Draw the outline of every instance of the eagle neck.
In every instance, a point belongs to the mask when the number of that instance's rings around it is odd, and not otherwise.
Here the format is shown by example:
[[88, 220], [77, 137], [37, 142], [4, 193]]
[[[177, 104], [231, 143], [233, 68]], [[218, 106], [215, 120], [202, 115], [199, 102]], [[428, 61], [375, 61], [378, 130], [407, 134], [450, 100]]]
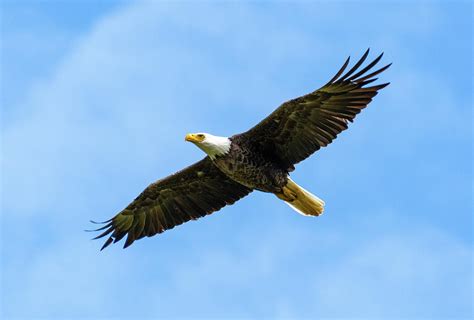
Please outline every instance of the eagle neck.
[[223, 156], [229, 153], [231, 147], [232, 141], [227, 137], [212, 136], [210, 135], [205, 137], [207, 139], [198, 145], [213, 161], [217, 157]]

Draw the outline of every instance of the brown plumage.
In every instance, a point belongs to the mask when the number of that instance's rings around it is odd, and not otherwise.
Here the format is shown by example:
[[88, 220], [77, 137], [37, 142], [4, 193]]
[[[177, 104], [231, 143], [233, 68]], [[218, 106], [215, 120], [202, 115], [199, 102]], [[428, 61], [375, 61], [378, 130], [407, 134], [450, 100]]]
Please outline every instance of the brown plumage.
[[151, 184], [131, 203], [123, 210], [113, 218], [105, 222], [106, 223], [102, 228], [95, 230], [106, 230], [94, 239], [97, 239], [110, 234], [102, 249], [114, 242], [121, 240], [127, 234], [124, 249], [136, 240], [146, 236], [149, 237], [193, 219], [197, 219], [220, 209], [226, 205], [232, 204], [253, 191], [248, 188], [231, 180], [216, 167], [208, 157], [200, 161], [168, 177]]
[[389, 83], [368, 87], [366, 85], [377, 80], [375, 76], [388, 68], [391, 64], [385, 66], [367, 75], [365, 73], [377, 64], [384, 54], [379, 55], [376, 59], [360, 71], [357, 70], [367, 58], [369, 51], [368, 49], [362, 57], [347, 73], [343, 74], [350, 61], [349, 57], [342, 67], [332, 79], [320, 89], [298, 98], [286, 102], [254, 127], [241, 135], [248, 137], [261, 148], [273, 150], [288, 170], [294, 169], [293, 165], [303, 160], [316, 151], [332, 142], [340, 132], [348, 128], [348, 121], [352, 122], [357, 114], [369, 104], [380, 89], [386, 87]]
[[150, 185], [127, 207], [97, 230], [104, 231], [94, 239], [109, 236], [101, 249], [127, 236], [124, 247], [128, 247], [136, 240], [146, 236], [150, 237], [188, 221], [202, 217], [238, 200], [254, 190], [273, 193], [286, 202], [297, 211], [305, 215], [319, 216], [323, 211], [324, 202], [299, 186], [289, 178], [289, 172], [294, 171], [294, 165], [303, 160], [316, 151], [332, 142], [372, 100], [379, 90], [386, 87], [388, 83], [371, 86], [366, 86], [376, 80], [375, 76], [388, 68], [391, 64], [374, 71], [370, 70], [382, 59], [382, 54], [365, 67], [361, 68], [369, 53], [369, 49], [351, 69], [345, 72], [349, 62], [349, 57], [342, 67], [332, 79], [320, 89], [303, 96], [284, 103], [271, 114], [250, 130], [229, 138], [213, 136], [209, 134], [190, 134], [185, 139], [194, 143], [208, 154], [206, 158], [183, 170]]

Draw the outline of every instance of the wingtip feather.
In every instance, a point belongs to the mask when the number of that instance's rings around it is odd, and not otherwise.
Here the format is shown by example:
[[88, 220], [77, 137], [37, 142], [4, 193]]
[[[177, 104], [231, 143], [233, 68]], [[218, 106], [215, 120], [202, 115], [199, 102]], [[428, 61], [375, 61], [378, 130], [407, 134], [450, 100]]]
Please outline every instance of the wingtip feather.
[[96, 224], [104, 224], [112, 221], [113, 218], [109, 219], [105, 221], [101, 222], [97, 222], [93, 220], [89, 220], [91, 223]]
[[367, 58], [370, 51], [370, 48], [366, 50], [366, 51], [362, 56], [350, 70], [338, 80], [343, 81], [358, 69], [366, 59]]
[[326, 86], [331, 84], [338, 79], [340, 75], [344, 72], [348, 65], [350, 61], [350, 56], [348, 56], [348, 57], [341, 68], [339, 70], [325, 85]]
[[99, 239], [105, 236], [110, 233], [114, 230], [114, 226], [110, 226], [109, 228], [102, 233], [97, 236], [92, 239], [94, 240]]
[[102, 247], [101, 247], [100, 251], [102, 251], [106, 248], [112, 243], [113, 239], [112, 237], [109, 237]]

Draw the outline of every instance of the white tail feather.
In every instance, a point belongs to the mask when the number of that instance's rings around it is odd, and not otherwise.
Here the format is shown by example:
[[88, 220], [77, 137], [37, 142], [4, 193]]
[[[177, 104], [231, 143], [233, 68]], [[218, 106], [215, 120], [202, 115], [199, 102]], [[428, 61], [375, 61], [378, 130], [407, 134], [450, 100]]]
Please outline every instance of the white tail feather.
[[288, 178], [288, 183], [283, 189], [283, 194], [276, 194], [279, 198], [284, 200], [287, 204], [297, 212], [303, 215], [308, 216], [318, 216], [322, 214], [324, 210], [324, 201], [309, 192], [300, 186], [298, 186], [295, 182]]

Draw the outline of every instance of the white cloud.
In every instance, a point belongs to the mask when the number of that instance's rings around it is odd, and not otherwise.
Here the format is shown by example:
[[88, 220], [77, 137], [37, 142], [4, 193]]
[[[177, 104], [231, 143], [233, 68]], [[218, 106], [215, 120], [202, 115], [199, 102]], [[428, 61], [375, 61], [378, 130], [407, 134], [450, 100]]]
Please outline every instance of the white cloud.
[[[335, 318], [422, 318], [445, 317], [452, 318], [468, 316], [472, 292], [464, 280], [471, 278], [471, 249], [441, 231], [424, 228], [395, 230], [386, 235], [355, 236], [352, 242], [348, 242], [343, 230], [329, 229], [321, 223], [311, 229], [311, 219], [294, 215], [296, 219], [289, 226], [287, 221], [272, 221], [259, 233], [244, 227], [235, 238], [216, 235], [222, 242], [213, 244], [195, 234], [190, 246], [183, 242], [176, 248], [163, 248], [163, 244], [173, 245], [173, 241], [156, 241], [147, 245], [147, 250], [105, 251], [99, 255], [95, 250], [95, 243], [85, 243], [77, 238], [39, 251], [30, 259], [24, 261], [14, 260], [4, 272], [16, 274], [19, 263], [28, 263], [29, 267], [18, 277], [6, 279], [4, 289], [11, 290], [5, 302], [9, 310], [15, 310], [17, 316], [62, 316], [191, 318], [200, 317], [237, 317], [304, 318], [308, 317]], [[381, 227], [378, 221], [372, 228]], [[361, 225], [352, 227], [361, 229]]]
[[[360, 44], [356, 27], [336, 42], [326, 35], [328, 26], [342, 5], [313, 5], [295, 10], [299, 16], [319, 20], [320, 31], [294, 23], [292, 14], [276, 16], [261, 8], [243, 4], [200, 4], [191, 7], [151, 2], [130, 5], [99, 20], [89, 33], [80, 38], [68, 56], [60, 62], [50, 78], [28, 91], [16, 117], [2, 129], [3, 149], [2, 212], [3, 224], [3, 298], [7, 315], [57, 317], [172, 317], [217, 316], [268, 317], [401, 316], [467, 315], [471, 295], [463, 281], [471, 278], [471, 248], [446, 232], [415, 224], [409, 229], [400, 224], [391, 225], [399, 213], [395, 211], [387, 223], [378, 212], [365, 212], [363, 203], [372, 204], [365, 190], [348, 190], [346, 184], [370, 172], [371, 164], [357, 139], [374, 139], [373, 131], [391, 137], [396, 124], [365, 122], [318, 156], [318, 168], [303, 164], [295, 175], [308, 185], [317, 185], [315, 192], [328, 200], [332, 215], [314, 221], [295, 215], [272, 196], [257, 195], [208, 218], [181, 227], [152, 240], [143, 240], [124, 252], [115, 248], [99, 255], [96, 242], [87, 244], [82, 229], [89, 218], [117, 210], [153, 179], [163, 176], [203, 156], [181, 140], [187, 131], [202, 130], [230, 134], [254, 124], [284, 99], [303, 93], [324, 82], [342, 56], [335, 58], [335, 52], [350, 53]], [[419, 72], [407, 77], [409, 68], [399, 67], [392, 89], [376, 101], [397, 100], [403, 113], [424, 117], [423, 96], [413, 88], [427, 77]], [[389, 17], [397, 38], [389, 40], [376, 29], [367, 35], [377, 49], [389, 41], [387, 51], [395, 51], [412, 27], [397, 24], [404, 11]], [[439, 80], [428, 82], [445, 95], [429, 100], [434, 106], [428, 120], [442, 126], [445, 109], [453, 110], [450, 93]], [[348, 147], [351, 165], [330, 157]], [[419, 34], [427, 33], [436, 19], [422, 19]], [[359, 234], [383, 227], [392, 233]], [[414, 10], [421, 14], [440, 14], [418, 6]], [[394, 107], [378, 111], [399, 117]], [[398, 140], [392, 152], [403, 150], [404, 144]], [[384, 204], [393, 212], [398, 200]], [[452, 118], [461, 120], [465, 111], [458, 112]], [[427, 127], [425, 133], [436, 133], [436, 127]], [[421, 104], [412, 110], [413, 98]], [[342, 218], [350, 227], [336, 223]], [[357, 20], [358, 28], [367, 25]], [[406, 130], [413, 122], [402, 124]], [[235, 121], [221, 121], [232, 116]], [[338, 29], [339, 37], [346, 30]]]
[[402, 234], [389, 234], [380, 238], [371, 239], [369, 243], [364, 243], [346, 256], [337, 266], [331, 265], [330, 269], [323, 270], [323, 274], [313, 284], [318, 293], [315, 297], [320, 307], [318, 312], [326, 316], [365, 318], [450, 318], [467, 317], [473, 311], [469, 309], [469, 302], [472, 298], [472, 287], [465, 282], [472, 277], [472, 249], [439, 231], [420, 228], [416, 230], [407, 230]]

